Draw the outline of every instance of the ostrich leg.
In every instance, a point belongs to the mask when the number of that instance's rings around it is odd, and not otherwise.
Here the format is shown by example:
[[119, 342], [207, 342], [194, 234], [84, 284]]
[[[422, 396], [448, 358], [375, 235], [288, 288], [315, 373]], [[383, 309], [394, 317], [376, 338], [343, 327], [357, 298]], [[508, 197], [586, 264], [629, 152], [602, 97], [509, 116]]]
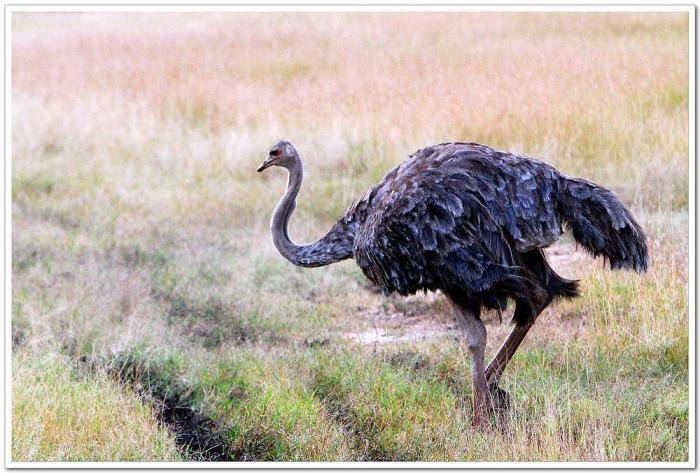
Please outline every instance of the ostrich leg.
[[484, 372], [484, 361], [487, 333], [484, 325], [479, 316], [479, 310], [470, 308], [455, 304], [458, 323], [461, 331], [466, 339], [472, 360], [473, 409], [474, 413], [472, 424], [480, 428], [484, 428], [488, 426], [488, 412], [492, 406], [491, 397]]
[[497, 385], [506, 366], [525, 337], [530, 329], [535, 324], [531, 323], [525, 326], [518, 326], [514, 327], [486, 369], [485, 375], [490, 385], [495, 386]]
[[[506, 339], [486, 369], [485, 376], [492, 389], [497, 389], [498, 383], [505, 368], [524, 339], [527, 334], [534, 324], [537, 318], [548, 304], [546, 303], [540, 306], [533, 317], [532, 321], [528, 324], [523, 326], [515, 326]], [[519, 309], [516, 306], [516, 311]]]
[[[508, 397], [506, 393], [498, 388], [498, 383], [505, 368], [535, 322], [538, 317], [551, 302], [554, 294], [549, 294], [550, 290], [542, 288], [547, 295], [543, 298], [537, 297], [532, 301], [535, 309], [532, 319], [529, 324], [514, 327], [486, 369], [485, 375], [492, 391], [496, 394], [495, 399], [498, 403], [505, 398], [506, 405]], [[536, 279], [541, 280], [546, 287], [552, 284], [558, 289], [567, 289], [559, 294], [571, 297], [577, 294], [575, 281], [568, 280], [556, 274], [552, 268], [548, 265], [546, 256], [542, 249], [538, 249], [526, 252], [522, 255], [526, 266], [533, 269]], [[523, 313], [529, 310], [520, 302], [516, 302], [515, 319], [525, 320], [528, 316]]]

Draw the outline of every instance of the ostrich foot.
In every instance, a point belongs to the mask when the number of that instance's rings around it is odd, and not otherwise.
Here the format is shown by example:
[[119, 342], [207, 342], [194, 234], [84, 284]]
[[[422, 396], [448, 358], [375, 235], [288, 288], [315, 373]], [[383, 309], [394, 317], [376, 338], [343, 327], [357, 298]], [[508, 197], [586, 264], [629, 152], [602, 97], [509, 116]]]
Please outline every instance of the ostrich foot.
[[511, 409], [512, 403], [512, 399], [508, 392], [500, 388], [497, 383], [492, 383], [488, 385], [488, 389], [490, 393], [491, 401], [491, 406], [493, 410], [498, 413], [502, 413], [507, 411]]
[[472, 427], [479, 430], [486, 430], [491, 428], [490, 413], [494, 413], [496, 416], [495, 421], [498, 426], [504, 418], [504, 416], [512, 406], [512, 400], [510, 395], [506, 391], [502, 389], [495, 383], [492, 383], [487, 386], [486, 394], [481, 402], [474, 401], [473, 412]]
[[472, 423], [471, 424], [473, 429], [480, 431], [485, 431], [489, 429], [491, 425], [488, 417], [487, 413], [483, 412], [479, 414], [475, 413], [472, 419]]
[[472, 427], [482, 431], [490, 429], [491, 423], [489, 414], [493, 411], [494, 400], [491, 392], [485, 384], [484, 389], [481, 394], [475, 393], [473, 405]]
[[471, 424], [474, 429], [481, 431], [485, 431], [490, 429], [491, 423], [489, 417], [489, 410], [488, 406], [484, 405], [473, 410], [473, 415]]

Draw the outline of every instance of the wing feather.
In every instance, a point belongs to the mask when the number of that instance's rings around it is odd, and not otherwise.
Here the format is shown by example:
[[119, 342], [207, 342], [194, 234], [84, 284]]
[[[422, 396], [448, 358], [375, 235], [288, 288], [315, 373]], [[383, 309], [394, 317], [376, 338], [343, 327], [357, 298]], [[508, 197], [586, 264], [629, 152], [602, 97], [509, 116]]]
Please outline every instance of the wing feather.
[[474, 144], [451, 143], [420, 150], [390, 172], [382, 183], [369, 194], [367, 216], [357, 232], [354, 248], [355, 258], [367, 277], [388, 292], [412, 293], [418, 290], [459, 290], [477, 297], [502, 286], [514, 294], [524, 278], [518, 257], [519, 252], [550, 244], [561, 235], [561, 223], [556, 211], [556, 182], [560, 175], [546, 164]]

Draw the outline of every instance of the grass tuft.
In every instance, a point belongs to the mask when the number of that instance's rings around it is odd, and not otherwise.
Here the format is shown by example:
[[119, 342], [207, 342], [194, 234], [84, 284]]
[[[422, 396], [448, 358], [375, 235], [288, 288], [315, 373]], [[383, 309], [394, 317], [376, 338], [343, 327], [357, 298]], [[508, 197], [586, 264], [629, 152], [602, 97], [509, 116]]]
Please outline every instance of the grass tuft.
[[12, 448], [12, 460], [16, 462], [37, 461], [182, 461], [170, 434], [155, 420], [152, 409], [143, 403], [132, 393], [110, 379], [102, 371], [82, 378], [75, 375], [69, 359], [59, 355], [46, 354], [39, 356], [19, 356], [13, 361]]

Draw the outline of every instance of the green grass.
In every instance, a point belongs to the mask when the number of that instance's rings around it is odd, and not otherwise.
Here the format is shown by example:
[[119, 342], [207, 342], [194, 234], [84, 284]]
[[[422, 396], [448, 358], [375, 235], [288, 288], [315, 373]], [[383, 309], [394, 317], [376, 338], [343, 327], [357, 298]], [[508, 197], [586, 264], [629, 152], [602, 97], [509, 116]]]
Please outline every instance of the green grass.
[[[227, 441], [231, 460], [437, 460], [466, 461], [531, 460], [533, 454], [554, 461], [591, 460], [644, 461], [651, 457], [659, 461], [678, 461], [687, 455], [688, 429], [687, 366], [674, 364], [665, 352], [633, 353], [612, 357], [610, 352], [580, 342], [526, 350], [516, 356], [512, 374], [506, 378], [504, 386], [514, 398], [513, 410], [502, 420], [492, 419], [498, 427], [484, 434], [470, 428], [470, 405], [469, 366], [464, 353], [455, 345], [428, 345], [407, 352], [394, 347], [383, 353], [334, 347], [230, 350], [219, 355], [216, 366], [206, 365], [195, 369], [179, 355], [163, 358], [155, 352], [144, 352], [140, 355], [149, 368], [139, 370], [138, 380], [160, 398], [170, 398], [184, 392], [199, 412], [214, 420]], [[499, 451], [484, 449], [497, 442]], [[121, 377], [134, 382], [130, 375]]]

